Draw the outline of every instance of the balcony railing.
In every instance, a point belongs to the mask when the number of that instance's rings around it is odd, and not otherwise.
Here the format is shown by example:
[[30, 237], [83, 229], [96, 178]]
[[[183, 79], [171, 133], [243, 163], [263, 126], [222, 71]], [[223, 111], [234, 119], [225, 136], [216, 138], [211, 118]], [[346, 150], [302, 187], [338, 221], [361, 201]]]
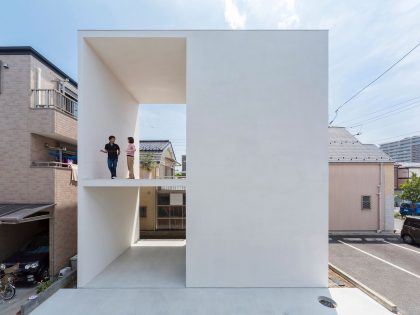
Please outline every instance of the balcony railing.
[[32, 91], [33, 103], [33, 107], [37, 109], [50, 108], [58, 110], [76, 119], [77, 119], [77, 115], [78, 105], [77, 101], [76, 101], [54, 89], [37, 89]]
[[48, 168], [55, 167], [70, 168], [72, 164], [73, 163], [69, 163], [50, 161], [33, 161], [32, 164], [32, 166], [37, 167], [46, 167]]

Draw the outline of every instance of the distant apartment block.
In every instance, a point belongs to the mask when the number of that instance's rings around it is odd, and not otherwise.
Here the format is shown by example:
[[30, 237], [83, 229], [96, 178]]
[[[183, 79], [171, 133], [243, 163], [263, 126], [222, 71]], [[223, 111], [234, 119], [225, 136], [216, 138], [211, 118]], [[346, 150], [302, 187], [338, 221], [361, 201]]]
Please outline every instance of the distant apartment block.
[[69, 258], [77, 253], [77, 188], [71, 180], [75, 173], [77, 161], [77, 83], [56, 66], [31, 47], [0, 47], [0, 130], [2, 138], [0, 142], [1, 162], [0, 193], [0, 260], [12, 254], [35, 235], [40, 233], [49, 234], [50, 274], [55, 275], [58, 271], [69, 263]]
[[401, 140], [387, 143], [380, 144], [380, 149], [389, 155], [390, 155], [392, 159], [396, 162], [409, 162], [420, 163], [420, 136], [415, 136], [407, 138]]

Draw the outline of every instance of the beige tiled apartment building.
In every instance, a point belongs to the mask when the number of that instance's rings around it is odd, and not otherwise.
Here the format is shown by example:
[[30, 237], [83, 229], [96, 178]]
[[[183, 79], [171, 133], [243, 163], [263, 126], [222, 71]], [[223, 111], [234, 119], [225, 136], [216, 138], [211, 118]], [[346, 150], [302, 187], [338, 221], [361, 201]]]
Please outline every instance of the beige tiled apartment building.
[[[3, 212], [0, 206], [0, 260], [10, 255], [37, 233], [49, 233], [50, 245], [50, 274], [55, 275], [58, 271], [69, 263], [69, 258], [77, 253], [77, 191], [74, 180], [71, 184], [72, 165], [77, 163], [77, 83], [31, 47], [0, 47], [0, 130], [1, 134], [0, 149], [0, 203], [3, 207]], [[25, 211], [31, 215], [24, 216]], [[27, 209], [42, 209], [31, 211]]]

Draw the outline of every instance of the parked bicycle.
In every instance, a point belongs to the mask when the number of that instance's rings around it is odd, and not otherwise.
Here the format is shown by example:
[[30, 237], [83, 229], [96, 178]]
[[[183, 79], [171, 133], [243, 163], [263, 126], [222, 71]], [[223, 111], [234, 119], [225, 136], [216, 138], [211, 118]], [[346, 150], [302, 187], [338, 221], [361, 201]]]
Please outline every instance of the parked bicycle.
[[18, 271], [19, 267], [19, 263], [16, 264], [3, 270], [3, 275], [1, 276], [0, 283], [0, 297], [4, 300], [8, 300], [12, 299], [15, 295], [16, 293], [16, 289], [14, 284], [15, 280], [15, 273]]

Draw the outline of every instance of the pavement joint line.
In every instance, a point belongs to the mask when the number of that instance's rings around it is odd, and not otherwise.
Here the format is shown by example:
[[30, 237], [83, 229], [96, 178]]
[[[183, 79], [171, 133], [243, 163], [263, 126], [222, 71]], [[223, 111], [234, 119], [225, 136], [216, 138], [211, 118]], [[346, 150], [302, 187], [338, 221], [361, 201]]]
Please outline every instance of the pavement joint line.
[[402, 246], [401, 245], [386, 241], [387, 240], [383, 240], [384, 243], [385, 241], [385, 243], [393, 245], [406, 250], [411, 251], [415, 253], [420, 254], [420, 251], [419, 251], [412, 249]]
[[339, 242], [350, 247], [363, 253], [371, 257], [389, 265], [412, 276], [418, 279], [420, 279], [420, 275], [418, 275], [401, 267], [390, 262], [386, 260], [372, 254], [354, 246], [344, 242], [340, 240], [337, 241]]
[[330, 263], [329, 264], [330, 269], [337, 273], [338, 274], [346, 280], [351, 283], [357, 288], [366, 294], [384, 307], [393, 313], [400, 315], [401, 314], [398, 310], [398, 307], [393, 303], [375, 291], [371, 289], [345, 272], [336, 266]]

